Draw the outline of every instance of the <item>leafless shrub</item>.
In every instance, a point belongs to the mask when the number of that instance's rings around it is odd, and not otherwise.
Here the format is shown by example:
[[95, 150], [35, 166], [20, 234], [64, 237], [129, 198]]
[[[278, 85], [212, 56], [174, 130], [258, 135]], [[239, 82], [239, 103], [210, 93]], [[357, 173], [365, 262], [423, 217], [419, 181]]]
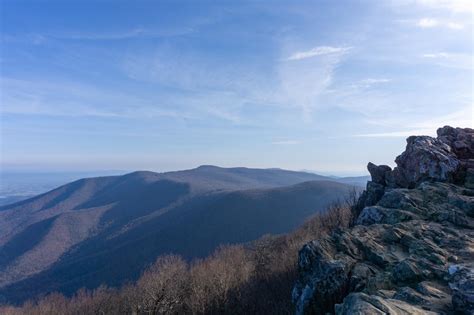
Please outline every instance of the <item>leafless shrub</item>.
[[146, 270], [137, 282], [134, 291], [132, 288], [133, 302], [132, 308], [136, 313], [153, 314], [182, 314], [186, 309], [185, 301], [189, 291], [189, 276], [187, 263], [179, 256], [173, 255], [167, 255], [158, 258], [156, 262], [151, 267]]
[[70, 299], [70, 303], [68, 309], [68, 314], [112, 314], [119, 310], [119, 304], [117, 304], [118, 298], [118, 294], [117, 290], [109, 288], [103, 285], [94, 290], [90, 290], [82, 289], [78, 290], [74, 296]]
[[9, 311], [14, 311], [10, 314], [20, 314], [43, 315], [59, 315], [64, 314], [64, 310], [67, 310], [68, 301], [62, 294], [56, 293], [52, 293], [40, 299], [36, 302], [30, 301], [26, 302], [22, 307]]
[[205, 259], [197, 261], [191, 268], [191, 289], [189, 301], [190, 307], [193, 313], [198, 314], [230, 312], [230, 292], [233, 292], [232, 298], [239, 298], [243, 294], [237, 289], [250, 278], [254, 269], [254, 265], [247, 252], [243, 246], [237, 245], [232, 246], [222, 246], [212, 255]]
[[0, 305], [0, 314], [9, 315], [13, 315], [20, 314], [20, 308], [14, 307], [15, 306], [5, 305]]
[[310, 218], [299, 228], [289, 236], [292, 241], [297, 244], [298, 250], [305, 243], [311, 240], [316, 239], [336, 229], [348, 227], [353, 219], [353, 210], [357, 203], [359, 196], [358, 192], [355, 189], [350, 191], [346, 198], [334, 202], [329, 205], [325, 211], [316, 214]]

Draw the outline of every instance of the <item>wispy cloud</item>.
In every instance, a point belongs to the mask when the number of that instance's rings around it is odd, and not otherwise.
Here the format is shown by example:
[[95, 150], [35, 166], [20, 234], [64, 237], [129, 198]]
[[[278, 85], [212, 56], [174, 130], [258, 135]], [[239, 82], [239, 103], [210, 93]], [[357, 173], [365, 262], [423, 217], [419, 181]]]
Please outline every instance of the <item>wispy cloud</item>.
[[393, 80], [386, 78], [368, 78], [359, 81], [351, 85], [352, 88], [357, 89], [365, 89], [378, 85], [390, 82]]
[[458, 30], [465, 28], [463, 27], [465, 26], [459, 23], [452, 22], [448, 22], [447, 24], [446, 22], [446, 26], [451, 29]]
[[137, 28], [121, 30], [92, 32], [76, 31], [49, 32], [24, 34], [20, 36], [14, 35], [2, 34], [0, 40], [7, 43], [30, 43], [36, 45], [44, 44], [49, 41], [116, 41], [140, 39], [150, 39], [176, 37], [188, 35], [196, 31], [196, 29], [192, 27], [184, 27], [182, 28], [174, 28], [157, 30], [141, 28]]
[[[313, 111], [317, 108], [325, 105], [321, 101], [321, 97], [328, 91], [333, 81], [335, 71], [341, 64], [352, 47], [342, 46], [337, 47], [327, 46], [319, 46], [307, 51], [302, 51], [294, 53], [288, 58], [280, 62], [278, 69], [280, 81], [281, 101], [301, 109], [303, 120], [311, 123]], [[317, 56], [319, 58], [312, 58]]]
[[192, 33], [194, 29], [190, 27], [186, 28], [179, 28], [155, 30], [148, 29], [142, 28], [137, 28], [126, 30], [119, 31], [101, 32], [88, 33], [84, 32], [71, 32], [55, 33], [48, 35], [51, 37], [60, 39], [81, 40], [120, 40], [138, 38], [150, 38], [169, 37], [185, 35]]
[[464, 25], [458, 22], [448, 21], [431, 18], [422, 18], [415, 22], [417, 27], [424, 28], [429, 28], [442, 27], [447, 28], [453, 30], [462, 30], [464, 27]]
[[369, 78], [359, 81], [363, 84], [367, 84], [371, 85], [374, 84], [390, 82], [391, 80], [392, 79], [382, 78]]
[[[435, 117], [424, 121], [407, 122], [406, 125], [412, 125], [407, 129], [384, 132], [356, 134], [352, 137], [376, 138], [389, 137], [407, 137], [413, 135], [428, 135], [432, 136], [436, 135], [437, 128], [447, 125], [458, 127], [467, 127], [474, 128], [474, 111], [473, 113], [474, 104], [470, 104], [462, 109], [439, 117]], [[383, 124], [383, 121], [379, 122]]]
[[161, 94], [167, 95], [168, 101], [208, 116], [226, 121], [235, 124], [249, 124], [256, 117], [245, 117], [240, 113], [249, 104], [272, 104], [277, 102], [278, 98], [277, 93], [273, 93], [276, 89], [276, 82], [270, 80], [251, 63], [241, 60], [234, 62], [230, 61], [223, 64], [219, 58], [212, 58], [207, 55], [203, 55], [201, 51], [195, 51], [193, 55], [186, 52], [165, 47], [160, 47], [156, 51], [126, 55], [121, 62], [121, 69], [128, 78], [134, 81], [150, 84], [160, 89]]
[[439, 52], [437, 53], [428, 53], [422, 54], [422, 57], [425, 58], [447, 58], [451, 55], [450, 54], [443, 52]]
[[458, 53], [444, 52], [432, 52], [419, 55], [424, 59], [438, 66], [462, 69], [466, 69], [470, 70], [474, 69], [474, 65], [472, 55], [467, 53]]
[[187, 111], [160, 107], [155, 100], [148, 100], [140, 97], [117, 91], [109, 91], [91, 86], [72, 82], [62, 82], [50, 80], [46, 82], [39, 80], [21, 80], [9, 78], [0, 78], [0, 87], [4, 92], [2, 96], [2, 105], [0, 109], [0, 114], [9, 114], [43, 116], [86, 117], [115, 118], [141, 118], [164, 117], [180, 119], [193, 118], [192, 114]]
[[435, 27], [439, 25], [439, 23], [436, 19], [428, 18], [423, 18], [419, 20], [416, 25], [423, 28], [430, 28]]
[[353, 47], [342, 47], [322, 46], [318, 46], [306, 51], [295, 52], [286, 59], [289, 60], [300, 60], [317, 56], [332, 54], [342, 54], [347, 52]]
[[281, 140], [277, 141], [273, 141], [272, 144], [275, 145], [296, 145], [301, 143], [301, 141], [299, 140]]

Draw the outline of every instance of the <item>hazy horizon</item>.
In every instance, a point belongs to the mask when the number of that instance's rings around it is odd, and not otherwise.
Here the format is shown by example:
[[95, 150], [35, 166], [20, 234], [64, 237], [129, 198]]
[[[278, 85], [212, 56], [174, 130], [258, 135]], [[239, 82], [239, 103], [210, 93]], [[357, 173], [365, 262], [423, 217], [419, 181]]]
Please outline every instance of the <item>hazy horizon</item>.
[[[23, 169], [15, 170], [8, 170], [0, 169], [0, 206], [10, 204], [45, 193], [66, 184], [69, 184], [77, 180], [88, 178], [94, 178], [108, 176], [120, 176], [134, 172], [138, 170], [90, 170], [86, 171], [68, 170], [56, 170], [52, 171], [42, 170], [27, 170]], [[355, 182], [363, 182], [368, 177], [368, 173], [364, 174], [348, 174], [328, 173], [309, 170], [292, 170], [298, 172], [303, 172], [318, 175], [326, 176], [332, 180], [341, 179], [347, 177], [355, 178]], [[178, 171], [188, 171], [188, 169], [176, 170], [166, 170], [162, 171], [156, 170], [139, 170], [140, 171], [155, 171], [160, 173], [164, 173]], [[274, 168], [266, 168], [269, 169], [276, 169]]]
[[[86, 169], [82, 170], [72, 169], [55, 169], [51, 170], [45, 169], [32, 169], [24, 168], [0, 169], [0, 175], [5, 174], [11, 175], [16, 174], [20, 174], [27, 175], [31, 174], [38, 175], [52, 175], [71, 174], [84, 175], [84, 177], [115, 175], [121, 175], [133, 172], [142, 171], [147, 171], [161, 173], [190, 170], [204, 166], [211, 166], [221, 168], [237, 168], [260, 169], [278, 169], [299, 172], [311, 173], [324, 176], [349, 177], [368, 176], [369, 172], [367, 171], [359, 173], [341, 173], [336, 171], [330, 172], [306, 169], [289, 169], [278, 167], [249, 167], [242, 165], [227, 166], [203, 164], [194, 167], [179, 169], [124, 169], [120, 170], [108, 169]], [[91, 173], [91, 176], [87, 175]]]
[[406, 137], [413, 134], [433, 135], [440, 126], [473, 127], [473, 7], [470, 1], [406, 0], [402, 1], [274, 2], [268, 3], [251, 1], [213, 3], [204, 1], [149, 2], [97, 1], [2, 1], [1, 6], [0, 110], [1, 118], [1, 170], [84, 171], [109, 169], [166, 171], [193, 168], [204, 164], [258, 168], [306, 169], [333, 175], [363, 175], [368, 162], [393, 165], [393, 157], [404, 150]]

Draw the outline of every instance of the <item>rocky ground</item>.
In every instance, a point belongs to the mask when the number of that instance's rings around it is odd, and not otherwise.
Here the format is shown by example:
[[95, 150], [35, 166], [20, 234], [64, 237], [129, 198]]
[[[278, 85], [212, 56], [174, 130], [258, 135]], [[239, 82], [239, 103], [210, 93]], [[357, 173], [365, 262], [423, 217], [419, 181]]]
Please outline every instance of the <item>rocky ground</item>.
[[299, 279], [293, 290], [293, 299], [297, 308], [297, 314], [451, 314], [474, 314], [474, 129], [451, 128], [447, 126], [438, 130], [438, 137], [416, 136], [408, 137], [406, 151], [396, 158], [397, 167], [379, 166], [369, 163], [368, 168], [372, 177], [355, 210], [359, 214], [352, 228], [338, 231], [328, 237], [306, 244], [301, 250], [299, 256]]

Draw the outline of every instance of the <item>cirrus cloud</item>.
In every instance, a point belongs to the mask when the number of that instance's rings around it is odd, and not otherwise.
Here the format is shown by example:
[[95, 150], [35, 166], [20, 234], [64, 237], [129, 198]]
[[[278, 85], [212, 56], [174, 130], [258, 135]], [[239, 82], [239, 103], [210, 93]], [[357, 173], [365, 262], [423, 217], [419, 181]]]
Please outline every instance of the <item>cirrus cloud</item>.
[[464, 25], [460, 23], [451, 21], [440, 20], [432, 18], [422, 18], [417, 21], [416, 22], [416, 26], [420, 27], [421, 28], [429, 28], [442, 27], [447, 28], [453, 30], [462, 30], [464, 27]]
[[294, 60], [300, 60], [317, 56], [332, 54], [342, 54], [347, 52], [353, 47], [341, 47], [323, 46], [319, 46], [311, 49], [307, 51], [296, 52], [291, 55], [287, 60], [291, 61]]
[[436, 19], [428, 18], [422, 18], [417, 22], [417, 26], [421, 27], [422, 28], [430, 28], [435, 27], [439, 25], [439, 23]]

